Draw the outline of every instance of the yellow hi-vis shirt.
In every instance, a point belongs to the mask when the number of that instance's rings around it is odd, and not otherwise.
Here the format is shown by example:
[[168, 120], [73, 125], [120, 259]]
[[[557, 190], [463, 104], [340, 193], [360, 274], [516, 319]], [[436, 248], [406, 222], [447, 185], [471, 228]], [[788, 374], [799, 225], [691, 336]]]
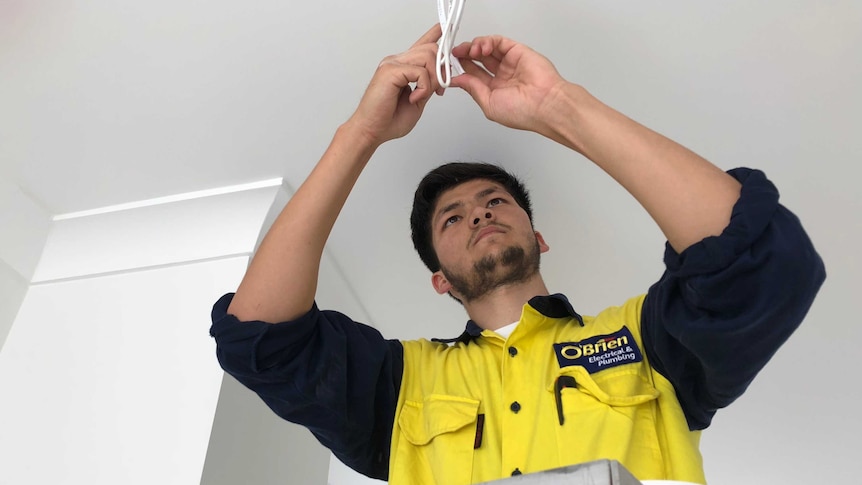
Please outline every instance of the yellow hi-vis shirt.
[[423, 340], [404, 342], [404, 370], [392, 434], [389, 476], [391, 484], [457, 485], [482, 482], [605, 458], [618, 460], [640, 480], [663, 479], [705, 483], [699, 446], [700, 431], [690, 431], [671, 383], [651, 367], [643, 348], [640, 327], [643, 295], [592, 317], [583, 317], [583, 326], [574, 317], [552, 318], [525, 304], [518, 326], [506, 340], [488, 329], [471, 342], [449, 345]]

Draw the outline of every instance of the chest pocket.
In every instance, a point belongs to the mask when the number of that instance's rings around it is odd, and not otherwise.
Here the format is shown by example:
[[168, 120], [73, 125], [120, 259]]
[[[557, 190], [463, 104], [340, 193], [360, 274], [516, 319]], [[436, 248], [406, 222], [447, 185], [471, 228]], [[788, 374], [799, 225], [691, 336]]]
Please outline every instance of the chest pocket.
[[[557, 413], [562, 415], [563, 423], [557, 427], [557, 432], [561, 462], [575, 463], [604, 458], [618, 460], [638, 477], [662, 478], [665, 474], [657, 428], [657, 400], [660, 392], [638, 372], [639, 366], [631, 365], [590, 375], [582, 365], [563, 368], [548, 388], [549, 398], [555, 402]], [[558, 379], [568, 386], [560, 388], [556, 385]]]
[[396, 450], [392, 476], [393, 484], [398, 480], [407, 480], [412, 484], [448, 484], [455, 485], [471, 483], [473, 462], [474, 444], [478, 415], [479, 401], [461, 397], [441, 395], [430, 395], [421, 402], [405, 401], [398, 419], [398, 429], [406, 442]]

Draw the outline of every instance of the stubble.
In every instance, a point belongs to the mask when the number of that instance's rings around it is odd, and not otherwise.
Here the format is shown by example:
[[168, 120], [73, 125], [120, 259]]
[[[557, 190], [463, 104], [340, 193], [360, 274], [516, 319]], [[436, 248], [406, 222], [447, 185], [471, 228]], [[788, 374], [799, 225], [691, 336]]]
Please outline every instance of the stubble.
[[504, 249], [501, 253], [488, 255], [475, 262], [469, 274], [463, 274], [441, 266], [441, 271], [448, 280], [455, 292], [466, 302], [474, 301], [501, 287], [527, 281], [539, 271], [540, 251], [538, 240], [527, 252], [522, 246], [511, 246]]

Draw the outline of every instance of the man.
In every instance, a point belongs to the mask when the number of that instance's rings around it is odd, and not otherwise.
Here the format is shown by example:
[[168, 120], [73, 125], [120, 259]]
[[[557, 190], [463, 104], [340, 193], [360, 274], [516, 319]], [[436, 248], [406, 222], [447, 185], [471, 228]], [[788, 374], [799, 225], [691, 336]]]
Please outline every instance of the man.
[[318, 310], [314, 302], [320, 258], [328, 234], [363, 167], [382, 143], [410, 132], [434, 92], [441, 94], [434, 70], [439, 27], [434, 27], [406, 52], [383, 59], [353, 116], [339, 128], [326, 153], [271, 227], [235, 295], [227, 294], [213, 308], [213, 328], [221, 366], [254, 391], [281, 417], [305, 425], [345, 463], [363, 474], [397, 483], [474, 483], [601, 458], [618, 459], [640, 479], [668, 479], [705, 483], [697, 442], [717, 409], [733, 402], [802, 320], [825, 277], [824, 266], [794, 215], [778, 204], [778, 192], [760, 171], [739, 168], [728, 174], [683, 147], [621, 115], [592, 97], [584, 88], [563, 80], [548, 60], [525, 46], [499, 36], [480, 37], [453, 49], [468, 73], [453, 79], [452, 85], [468, 92], [489, 119], [513, 128], [534, 131], [585, 155], [626, 188], [649, 212], [668, 239], [665, 274], [647, 293], [592, 317], [580, 317], [562, 295], [550, 295], [539, 272], [539, 255], [549, 247], [533, 226], [529, 199], [520, 182], [496, 167], [479, 164], [448, 164], [429, 173], [417, 189], [411, 221], [414, 244], [431, 272], [433, 289], [461, 301], [470, 318], [463, 336], [447, 342], [385, 340], [378, 332], [339, 313]]

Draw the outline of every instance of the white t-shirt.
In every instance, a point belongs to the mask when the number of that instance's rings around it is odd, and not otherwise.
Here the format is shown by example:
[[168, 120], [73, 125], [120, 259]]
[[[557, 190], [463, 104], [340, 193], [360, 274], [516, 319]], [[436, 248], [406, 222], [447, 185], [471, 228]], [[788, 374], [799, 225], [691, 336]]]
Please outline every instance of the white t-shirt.
[[497, 332], [496, 333], [505, 339], [509, 339], [508, 338], [517, 326], [517, 324], [520, 322], [516, 321], [512, 323], [504, 326], [494, 331]]

